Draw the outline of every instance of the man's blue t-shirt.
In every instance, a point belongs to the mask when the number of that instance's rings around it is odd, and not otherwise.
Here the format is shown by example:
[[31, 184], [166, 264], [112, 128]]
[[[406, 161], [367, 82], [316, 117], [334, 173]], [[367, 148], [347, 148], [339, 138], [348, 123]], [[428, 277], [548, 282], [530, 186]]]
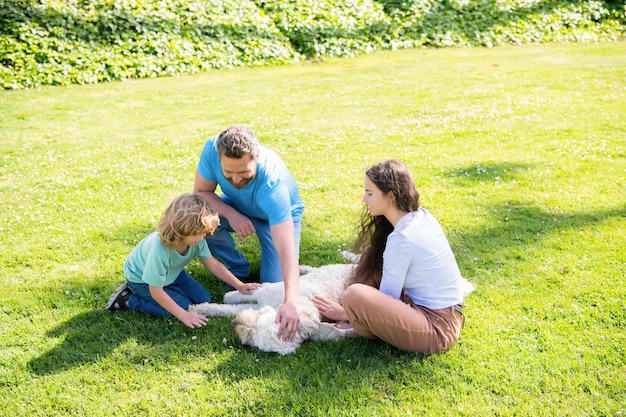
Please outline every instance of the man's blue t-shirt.
[[270, 225], [278, 224], [291, 219], [293, 215], [300, 214], [304, 208], [299, 192], [297, 183], [279, 156], [267, 148], [260, 146], [257, 164], [257, 173], [253, 180], [242, 189], [237, 189], [230, 184], [223, 174], [219, 155], [216, 146], [216, 141], [219, 135], [212, 137], [205, 143], [197, 168], [199, 174], [208, 181], [216, 182], [238, 211], [247, 216], [268, 220]]

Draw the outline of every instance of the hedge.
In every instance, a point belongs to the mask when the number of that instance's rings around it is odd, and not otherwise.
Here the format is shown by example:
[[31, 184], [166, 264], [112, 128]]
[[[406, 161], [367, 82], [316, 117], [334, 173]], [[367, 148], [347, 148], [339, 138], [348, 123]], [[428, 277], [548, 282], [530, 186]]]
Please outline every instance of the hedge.
[[331, 0], [45, 0], [0, 0], [0, 86], [4, 89], [30, 88], [45, 85], [85, 84], [127, 79], [178, 75], [228, 67], [283, 64], [319, 57], [348, 57], [377, 50], [413, 47], [484, 46], [546, 42], [591, 42], [620, 40], [626, 32], [626, 7], [621, 0]]
[[130, 0], [75, 0], [71, 1], [21, 0], [0, 0], [0, 49], [1, 81], [3, 88], [16, 88], [50, 84], [95, 83], [104, 81], [186, 74], [209, 69], [248, 65], [282, 64], [297, 60], [299, 55], [270, 19], [250, 0], [207, 0], [199, 1], [177, 0], [152, 1]]

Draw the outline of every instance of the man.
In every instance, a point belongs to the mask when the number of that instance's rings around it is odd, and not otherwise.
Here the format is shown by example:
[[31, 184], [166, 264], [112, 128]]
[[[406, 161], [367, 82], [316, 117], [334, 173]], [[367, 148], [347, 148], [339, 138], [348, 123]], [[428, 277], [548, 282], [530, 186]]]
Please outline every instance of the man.
[[[285, 290], [284, 300], [275, 320], [279, 325], [278, 337], [289, 342], [300, 329], [300, 322], [297, 309], [297, 302], [299, 279], [299, 248], [303, 207], [297, 184], [278, 155], [266, 148], [262, 147], [253, 131], [246, 126], [236, 125], [229, 127], [222, 133], [209, 139], [205, 144], [198, 164], [193, 191], [205, 198], [220, 215], [220, 225], [212, 236], [206, 238], [212, 254], [218, 259], [237, 277], [244, 278], [250, 273], [250, 263], [236, 248], [231, 233], [235, 233], [240, 241], [256, 233], [261, 247], [261, 282], [276, 282], [283, 281]], [[218, 184], [223, 195], [215, 194]]]

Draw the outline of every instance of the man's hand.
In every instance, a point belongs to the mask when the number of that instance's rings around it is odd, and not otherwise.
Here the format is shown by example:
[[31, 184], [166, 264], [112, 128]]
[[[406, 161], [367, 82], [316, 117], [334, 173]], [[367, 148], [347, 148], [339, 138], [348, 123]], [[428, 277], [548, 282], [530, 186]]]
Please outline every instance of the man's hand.
[[279, 339], [289, 342], [293, 339], [296, 334], [301, 331], [301, 327], [299, 315], [295, 303], [283, 303], [278, 311], [275, 322], [279, 324], [279, 328], [278, 335]]
[[251, 220], [246, 216], [237, 212], [232, 214], [227, 217], [229, 223], [231, 227], [241, 242], [247, 237], [252, 235], [256, 232], [253, 224]]
[[219, 196], [215, 192], [217, 188], [217, 182], [207, 180], [198, 172], [196, 172], [194, 187], [194, 192], [200, 195], [208, 201], [211, 205], [219, 214], [227, 219], [231, 227], [242, 242], [245, 237], [255, 234], [255, 229], [250, 219], [232, 207], [224, 203]]

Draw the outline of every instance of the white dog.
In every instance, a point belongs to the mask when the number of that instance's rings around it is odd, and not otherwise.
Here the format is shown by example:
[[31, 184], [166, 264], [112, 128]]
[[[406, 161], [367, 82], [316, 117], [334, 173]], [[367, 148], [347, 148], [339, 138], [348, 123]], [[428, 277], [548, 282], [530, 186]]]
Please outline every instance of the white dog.
[[[206, 303], [191, 305], [189, 311], [213, 317], [236, 317], [230, 323], [242, 344], [251, 346], [267, 352], [277, 352], [284, 355], [294, 352], [305, 340], [341, 340], [344, 336], [343, 331], [327, 323], [321, 322], [321, 315], [310, 299], [315, 295], [339, 302], [354, 264], [335, 264], [314, 268], [301, 266], [298, 305], [302, 330], [289, 343], [278, 338], [278, 326], [275, 322], [277, 311], [282, 304], [284, 296], [284, 286], [282, 282], [265, 284], [249, 296], [235, 291], [224, 294], [224, 304]], [[342, 252], [343, 257], [350, 262], [354, 263], [358, 262], [359, 256], [348, 252]], [[465, 297], [475, 290], [475, 285], [465, 280]]]
[[278, 309], [282, 304], [284, 296], [284, 286], [282, 282], [265, 284], [249, 296], [236, 291], [225, 293], [224, 304], [206, 303], [191, 305], [189, 311], [213, 317], [227, 317], [236, 316], [231, 325], [242, 344], [251, 346], [267, 352], [277, 352], [284, 355], [294, 352], [305, 340], [340, 340], [342, 333], [327, 323], [320, 323], [320, 313], [310, 299], [315, 295], [339, 302], [353, 264], [333, 264], [317, 268], [300, 267], [301, 276], [299, 286], [298, 308], [302, 330], [289, 343], [278, 338], [278, 326], [275, 322]]

